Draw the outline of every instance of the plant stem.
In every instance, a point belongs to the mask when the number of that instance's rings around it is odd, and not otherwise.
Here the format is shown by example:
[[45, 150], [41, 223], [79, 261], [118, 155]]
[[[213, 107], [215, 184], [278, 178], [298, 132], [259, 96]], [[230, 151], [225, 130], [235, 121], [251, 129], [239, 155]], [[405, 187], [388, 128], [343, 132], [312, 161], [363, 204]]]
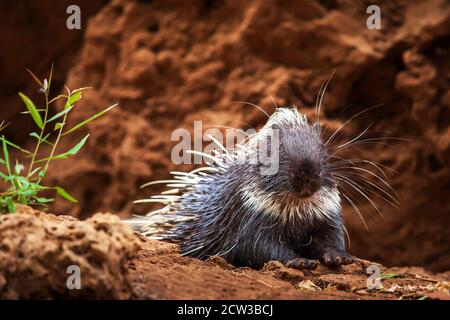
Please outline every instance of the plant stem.
[[41, 130], [38, 141], [37, 141], [36, 145], [29, 167], [27, 177], [27, 179], [29, 179], [35, 162], [36, 157], [44, 135], [46, 126], [49, 108], [48, 97], [48, 91], [50, 86], [48, 84], [48, 87], [45, 92], [45, 111], [43, 125], [41, 129]]
[[[59, 129], [57, 137], [54, 143], [48, 159], [43, 167], [44, 172], [46, 172], [48, 168], [50, 162], [56, 150], [56, 148], [59, 142], [62, 135], [62, 132], [65, 125], [68, 114], [69, 113], [66, 113], [63, 118], [63, 120]], [[42, 179], [42, 176], [40, 176], [37, 181], [36, 183], [39, 184]], [[69, 96], [70, 98], [70, 93]]]

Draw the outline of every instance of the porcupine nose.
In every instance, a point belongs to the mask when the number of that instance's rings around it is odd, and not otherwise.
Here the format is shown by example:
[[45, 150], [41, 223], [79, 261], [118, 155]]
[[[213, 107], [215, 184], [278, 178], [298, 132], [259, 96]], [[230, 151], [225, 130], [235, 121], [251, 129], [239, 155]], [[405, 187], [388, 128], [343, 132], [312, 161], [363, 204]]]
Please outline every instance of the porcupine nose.
[[290, 176], [290, 181], [295, 191], [299, 193], [300, 197], [308, 197], [314, 194], [320, 187], [320, 166], [312, 161], [307, 159], [302, 160], [295, 164]]

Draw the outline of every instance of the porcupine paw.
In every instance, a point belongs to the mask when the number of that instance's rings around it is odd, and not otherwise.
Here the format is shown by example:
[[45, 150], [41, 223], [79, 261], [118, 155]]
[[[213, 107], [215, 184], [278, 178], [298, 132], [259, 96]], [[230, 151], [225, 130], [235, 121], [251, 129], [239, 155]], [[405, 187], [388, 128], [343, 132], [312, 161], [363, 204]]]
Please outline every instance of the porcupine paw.
[[286, 266], [290, 268], [301, 269], [310, 269], [310, 270], [314, 269], [318, 266], [319, 262], [317, 260], [313, 260], [305, 258], [294, 258], [286, 263]]
[[327, 252], [323, 255], [322, 260], [323, 264], [330, 267], [335, 267], [343, 265], [347, 265], [352, 263], [356, 261], [355, 257], [344, 251], [332, 250]]

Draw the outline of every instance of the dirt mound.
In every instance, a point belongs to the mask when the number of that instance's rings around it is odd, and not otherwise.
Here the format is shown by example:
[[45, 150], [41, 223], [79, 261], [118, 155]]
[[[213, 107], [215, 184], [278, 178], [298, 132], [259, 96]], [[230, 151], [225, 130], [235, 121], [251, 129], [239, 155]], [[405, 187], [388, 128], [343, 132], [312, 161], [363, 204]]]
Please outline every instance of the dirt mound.
[[[204, 124], [237, 127], [257, 127], [264, 123], [265, 115], [256, 109], [232, 101], [246, 101], [257, 104], [270, 113], [274, 109], [271, 94], [278, 105], [294, 104], [313, 118], [316, 97], [323, 82], [337, 69], [325, 96], [322, 119], [333, 129], [363, 109], [380, 103], [384, 105], [356, 118], [345, 128], [340, 142], [349, 139], [372, 123], [373, 136], [393, 136], [411, 140], [411, 144], [392, 140], [391, 146], [380, 144], [361, 145], [362, 150], [342, 151], [342, 157], [358, 157], [379, 162], [399, 172], [387, 178], [399, 195], [401, 206], [399, 211], [378, 199], [377, 205], [386, 218], [379, 223], [366, 212], [370, 232], [366, 232], [348, 205], [344, 210], [352, 242], [350, 250], [356, 255], [390, 265], [420, 265], [436, 271], [450, 269], [449, 244], [450, 206], [447, 198], [450, 191], [450, 100], [449, 81], [450, 5], [445, 0], [380, 2], [383, 28], [379, 31], [366, 29], [366, 7], [373, 2], [334, 1], [136, 1], [116, 0], [110, 2], [89, 20], [80, 57], [68, 75], [67, 83], [70, 88], [93, 86], [78, 109], [75, 122], [117, 101], [121, 107], [87, 127], [91, 134], [86, 150], [75, 159], [61, 162], [49, 179], [67, 188], [81, 201], [78, 209], [60, 200], [51, 210], [84, 218], [98, 211], [117, 211], [123, 216], [148, 211], [146, 206], [132, 207], [132, 200], [149, 195], [138, 190], [141, 184], [150, 180], [168, 177], [168, 171], [176, 168], [169, 158], [173, 144], [170, 139], [173, 130], [180, 127], [192, 129], [194, 120], [203, 120]], [[353, 194], [362, 211], [370, 207], [361, 195]]]
[[321, 266], [312, 271], [302, 271], [285, 267], [281, 263], [274, 261], [269, 262], [260, 271], [248, 268], [235, 268], [219, 257], [212, 257], [205, 261], [187, 257], [181, 257], [177, 246], [157, 241], [153, 241], [142, 238], [142, 248], [131, 266], [131, 277], [133, 285], [133, 297], [141, 299], [401, 299], [450, 299], [449, 288], [449, 277], [444, 275], [433, 275], [420, 268], [386, 268], [379, 265], [382, 279], [378, 288], [372, 290], [368, 289], [368, 281], [367, 266], [374, 265], [368, 261], [361, 261], [357, 264], [347, 266], [337, 269], [332, 269]]
[[[35, 211], [27, 207], [19, 207], [18, 213], [0, 215], [0, 298], [7, 299], [76, 298], [104, 298], [125, 299], [131, 296], [131, 284], [127, 267], [128, 261], [134, 257], [138, 249], [138, 243], [132, 231], [120, 222], [116, 216], [105, 214], [97, 214], [83, 222], [69, 216], [56, 216]], [[77, 266], [80, 272], [81, 288], [69, 290], [69, 278], [74, 272], [69, 266]]]

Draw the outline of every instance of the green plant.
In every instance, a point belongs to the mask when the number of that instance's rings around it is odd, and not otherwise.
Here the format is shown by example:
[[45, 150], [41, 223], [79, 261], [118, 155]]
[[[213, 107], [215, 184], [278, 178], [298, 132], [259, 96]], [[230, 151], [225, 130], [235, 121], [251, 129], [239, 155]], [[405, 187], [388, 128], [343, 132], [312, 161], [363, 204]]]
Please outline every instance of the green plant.
[[[34, 140], [34, 146], [31, 151], [21, 147], [6, 139], [3, 134], [0, 138], [0, 145], [3, 155], [0, 159], [0, 177], [6, 185], [5, 190], [0, 191], [0, 212], [8, 212], [12, 213], [16, 211], [16, 203], [28, 205], [41, 205], [45, 207], [55, 199], [41, 196], [43, 191], [54, 190], [61, 197], [72, 202], [78, 201], [60, 186], [44, 186], [42, 182], [52, 162], [59, 159], [64, 159], [77, 154], [87, 141], [89, 134], [85, 136], [75, 145], [67, 151], [59, 153], [58, 146], [63, 138], [114, 108], [117, 104], [111, 106], [77, 124], [71, 128], [66, 129], [66, 123], [71, 112], [82, 97], [82, 93], [89, 88], [81, 88], [71, 91], [66, 87], [67, 94], [61, 94], [50, 99], [50, 92], [53, 70], [52, 66], [48, 79], [39, 80], [30, 70], [26, 69], [38, 85], [45, 98], [44, 107], [38, 108], [31, 99], [21, 92], [19, 94], [27, 109], [24, 113], [32, 117], [37, 129], [29, 134]], [[50, 105], [61, 99], [65, 99], [63, 110], [54, 114], [50, 114]], [[16, 161], [12, 165], [9, 149], [17, 149], [24, 157], [22, 162]], [[0, 131], [6, 127], [3, 121], [0, 125]], [[47, 148], [42, 152], [44, 144]]]

